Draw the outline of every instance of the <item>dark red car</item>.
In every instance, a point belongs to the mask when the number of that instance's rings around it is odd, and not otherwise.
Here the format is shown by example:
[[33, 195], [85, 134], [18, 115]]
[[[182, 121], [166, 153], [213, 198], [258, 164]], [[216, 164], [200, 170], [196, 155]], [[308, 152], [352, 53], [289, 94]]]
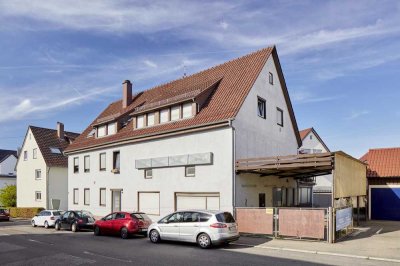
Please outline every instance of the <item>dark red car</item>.
[[9, 219], [10, 219], [8, 210], [4, 208], [0, 208], [0, 221], [9, 221]]
[[147, 230], [149, 226], [152, 222], [150, 218], [144, 213], [138, 212], [131, 213], [125, 212], [116, 212], [108, 215], [99, 220], [96, 220], [94, 227], [94, 233], [96, 236], [101, 235], [120, 235], [124, 239], [128, 238], [131, 234], [141, 234], [147, 237]]

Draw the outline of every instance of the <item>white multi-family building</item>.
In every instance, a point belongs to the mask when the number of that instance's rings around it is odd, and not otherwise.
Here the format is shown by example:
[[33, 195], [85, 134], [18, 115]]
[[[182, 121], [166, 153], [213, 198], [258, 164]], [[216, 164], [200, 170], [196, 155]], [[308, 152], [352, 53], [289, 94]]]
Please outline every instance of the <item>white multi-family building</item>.
[[[315, 207], [328, 207], [332, 206], [332, 174], [326, 174], [328, 175], [315, 176], [315, 186], [305, 186], [299, 190], [301, 205], [307, 205]], [[302, 145], [298, 152], [301, 154], [309, 154], [322, 153], [331, 152], [327, 146], [315, 130], [314, 128], [308, 128], [300, 131], [300, 136], [302, 140]]]
[[[156, 218], [178, 209], [218, 209], [232, 211], [235, 206], [261, 207], [277, 205], [293, 206], [297, 204], [297, 193], [298, 183], [293, 179], [252, 175], [237, 175], [235, 171], [235, 160], [242, 158], [296, 154], [301, 142], [294, 114], [275, 47], [270, 47], [183, 78], [140, 92], [132, 93], [131, 81], [124, 81], [122, 100], [111, 103], [65, 151], [69, 159], [68, 177], [69, 207], [73, 209], [87, 209], [98, 217], [117, 210], [143, 211]], [[286, 197], [284, 201], [278, 197]]]
[[16, 174], [15, 169], [17, 158], [17, 151], [11, 150], [4, 150], [0, 149], [0, 189], [1, 189], [8, 185], [16, 185]]
[[57, 130], [31, 126], [29, 126], [21, 149], [21, 153], [17, 162], [17, 207], [37, 207], [57, 209], [68, 209], [68, 177], [67, 173], [68, 163], [68, 159], [63, 153], [64, 149], [80, 134], [64, 131], [63, 123], [57, 123]]

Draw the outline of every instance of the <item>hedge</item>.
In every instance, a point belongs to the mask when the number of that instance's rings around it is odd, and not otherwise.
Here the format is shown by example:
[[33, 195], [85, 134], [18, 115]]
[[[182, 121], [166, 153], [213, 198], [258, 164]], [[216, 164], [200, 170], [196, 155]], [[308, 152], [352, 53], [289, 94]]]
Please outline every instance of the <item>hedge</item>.
[[19, 207], [9, 207], [10, 217], [17, 218], [31, 218], [33, 217], [41, 211], [45, 209], [44, 208], [36, 207], [25, 208]]

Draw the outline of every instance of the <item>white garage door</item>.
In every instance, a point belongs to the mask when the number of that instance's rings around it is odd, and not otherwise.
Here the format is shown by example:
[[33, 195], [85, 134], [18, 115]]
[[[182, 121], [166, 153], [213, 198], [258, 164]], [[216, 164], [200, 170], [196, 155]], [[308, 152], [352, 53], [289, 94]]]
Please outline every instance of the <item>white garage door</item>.
[[139, 192], [138, 195], [138, 208], [140, 212], [143, 212], [150, 215], [160, 215], [160, 193], [158, 192]]
[[176, 196], [176, 209], [179, 210], [190, 209], [205, 210], [219, 210], [220, 208], [220, 197], [219, 193], [177, 193]]

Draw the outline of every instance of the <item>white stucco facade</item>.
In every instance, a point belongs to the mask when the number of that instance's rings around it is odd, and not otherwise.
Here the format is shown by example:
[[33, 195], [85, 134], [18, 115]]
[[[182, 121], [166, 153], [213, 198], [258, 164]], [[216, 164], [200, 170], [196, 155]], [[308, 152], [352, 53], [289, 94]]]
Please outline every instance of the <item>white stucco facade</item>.
[[[67, 175], [67, 168], [52, 167], [48, 167], [39, 148], [34, 136], [29, 128], [21, 150], [21, 154], [16, 167], [18, 176], [17, 181], [17, 207], [33, 207], [52, 208], [52, 199], [60, 199], [60, 209], [68, 209], [67, 190], [67, 184], [68, 180]], [[36, 158], [33, 157], [33, 149], [36, 149]], [[37, 175], [37, 171], [40, 171], [40, 179]], [[25, 152], [27, 152], [27, 158], [24, 157]], [[40, 199], [38, 198], [37, 193], [40, 193]]]

